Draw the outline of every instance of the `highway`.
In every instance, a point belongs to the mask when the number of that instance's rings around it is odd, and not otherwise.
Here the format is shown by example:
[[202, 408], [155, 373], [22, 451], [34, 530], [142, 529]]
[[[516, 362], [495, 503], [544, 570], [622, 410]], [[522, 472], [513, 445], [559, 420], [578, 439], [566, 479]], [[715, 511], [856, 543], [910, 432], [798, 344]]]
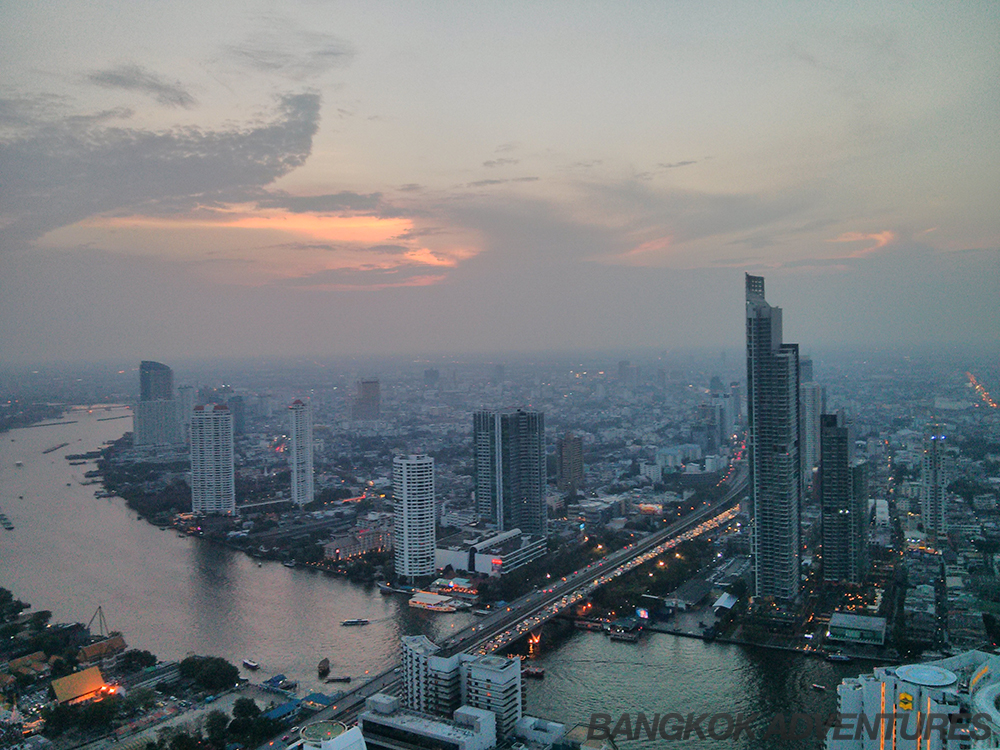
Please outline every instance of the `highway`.
[[[510, 644], [607, 583], [683, 542], [719, 528], [734, 518], [739, 510], [738, 501], [747, 488], [747, 466], [742, 462], [737, 465], [736, 473], [728, 482], [730, 488], [724, 497], [697, 510], [663, 530], [650, 535], [566, 577], [552, 583], [550, 587], [526, 594], [499, 611], [467, 627], [442, 643], [442, 656], [449, 656], [460, 652], [491, 653]], [[335, 705], [316, 714], [310, 721], [331, 720], [350, 722], [360, 713], [367, 698], [377, 693], [396, 691], [401, 681], [400, 668], [396, 665], [340, 697]]]

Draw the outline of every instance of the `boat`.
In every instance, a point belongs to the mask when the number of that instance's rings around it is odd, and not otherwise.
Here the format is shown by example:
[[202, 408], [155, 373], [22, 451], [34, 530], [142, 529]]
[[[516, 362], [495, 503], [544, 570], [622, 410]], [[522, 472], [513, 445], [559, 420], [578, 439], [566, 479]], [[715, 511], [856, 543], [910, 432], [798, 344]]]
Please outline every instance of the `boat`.
[[298, 685], [296, 681], [286, 679], [278, 684], [278, 689], [289, 691], [293, 691], [297, 689]]
[[473, 615], [480, 616], [488, 616], [492, 614], [492, 612], [488, 610], [484, 609], [474, 609], [472, 612]]
[[544, 668], [540, 667], [529, 666], [522, 669], [522, 676], [528, 678], [539, 679], [543, 679], [545, 675], [545, 671]]
[[15, 461], [15, 467], [19, 467], [19, 468], [24, 466], [23, 461]]
[[255, 661], [248, 659], [244, 659], [242, 663], [245, 668], [252, 670], [256, 670], [260, 668], [260, 664]]
[[825, 691], [827, 686], [815, 683], [811, 686], [813, 690], [820, 691]]
[[5, 514], [0, 513], [0, 526], [7, 530], [12, 530], [15, 528], [14, 525]]
[[849, 662], [853, 660], [850, 656], [837, 652], [832, 653], [828, 653], [826, 656], [826, 660], [830, 662]]
[[340, 676], [336, 677], [330, 677], [325, 680], [326, 683], [347, 683], [351, 682], [352, 677], [348, 676]]
[[281, 564], [288, 568], [292, 568], [296, 567], [296, 563], [293, 561], [285, 561]]
[[357, 618], [359, 619], [352, 619], [346, 620], [341, 623], [342, 626], [360, 626], [369, 625], [369, 619]]
[[317, 669], [319, 678], [323, 678], [329, 674], [330, 668], [330, 663], [329, 659], [324, 657], [319, 663]]

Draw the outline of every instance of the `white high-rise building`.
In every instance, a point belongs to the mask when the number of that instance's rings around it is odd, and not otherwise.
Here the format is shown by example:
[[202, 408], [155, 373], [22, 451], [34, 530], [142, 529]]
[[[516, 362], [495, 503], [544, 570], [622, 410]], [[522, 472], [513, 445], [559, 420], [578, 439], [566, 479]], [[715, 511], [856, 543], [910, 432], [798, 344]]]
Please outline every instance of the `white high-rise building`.
[[433, 458], [426, 455], [395, 456], [393, 463], [394, 527], [395, 569], [396, 575], [409, 577], [431, 575], [435, 570], [435, 518], [434, 467]]
[[947, 503], [947, 487], [950, 481], [945, 451], [945, 436], [941, 434], [931, 434], [926, 439], [922, 458], [920, 495], [921, 503], [921, 518], [928, 540], [933, 546], [937, 545], [938, 538], [946, 535], [947, 531], [946, 515]]
[[194, 406], [191, 422], [191, 446], [190, 451], [191, 465], [192, 513], [235, 515], [235, 494], [232, 415], [226, 406], [210, 404]]
[[312, 414], [311, 405], [300, 400], [295, 400], [289, 408], [291, 417], [291, 453], [289, 461], [291, 469], [291, 494], [292, 502], [301, 507], [312, 502], [314, 498], [313, 443]]

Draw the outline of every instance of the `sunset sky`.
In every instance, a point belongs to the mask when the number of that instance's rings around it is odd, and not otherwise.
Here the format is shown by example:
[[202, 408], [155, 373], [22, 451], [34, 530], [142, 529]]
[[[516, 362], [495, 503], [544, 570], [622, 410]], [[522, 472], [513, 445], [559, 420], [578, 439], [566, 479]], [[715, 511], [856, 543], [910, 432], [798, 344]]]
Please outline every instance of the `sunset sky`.
[[766, 276], [768, 301], [785, 308], [786, 339], [817, 347], [955, 343], [1000, 348], [1000, 6], [995, 2], [806, 3], [798, 2], [227, 2], [214, 0], [38, 2], [0, 4], [0, 365], [82, 359], [519, 351], [742, 345], [743, 271]]

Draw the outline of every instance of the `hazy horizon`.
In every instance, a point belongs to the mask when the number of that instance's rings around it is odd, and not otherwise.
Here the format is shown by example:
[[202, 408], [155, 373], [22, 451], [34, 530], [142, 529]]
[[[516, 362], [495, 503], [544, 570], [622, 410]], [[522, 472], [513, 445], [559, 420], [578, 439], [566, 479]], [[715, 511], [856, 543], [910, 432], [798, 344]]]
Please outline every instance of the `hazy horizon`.
[[1000, 112], [999, 6], [988, 2], [861, 7], [738, 2], [719, 10], [694, 4], [417, 4], [213, 2], [139, 5], [121, 0], [9, 5], [0, 10], [0, 236], [0, 366], [67, 361], [271, 357], [374, 356], [391, 353], [743, 348], [743, 271], [765, 276], [768, 302], [784, 309], [785, 339], [809, 349], [955, 345], [993, 352], [1000, 347], [1000, 150], [995, 131]]

